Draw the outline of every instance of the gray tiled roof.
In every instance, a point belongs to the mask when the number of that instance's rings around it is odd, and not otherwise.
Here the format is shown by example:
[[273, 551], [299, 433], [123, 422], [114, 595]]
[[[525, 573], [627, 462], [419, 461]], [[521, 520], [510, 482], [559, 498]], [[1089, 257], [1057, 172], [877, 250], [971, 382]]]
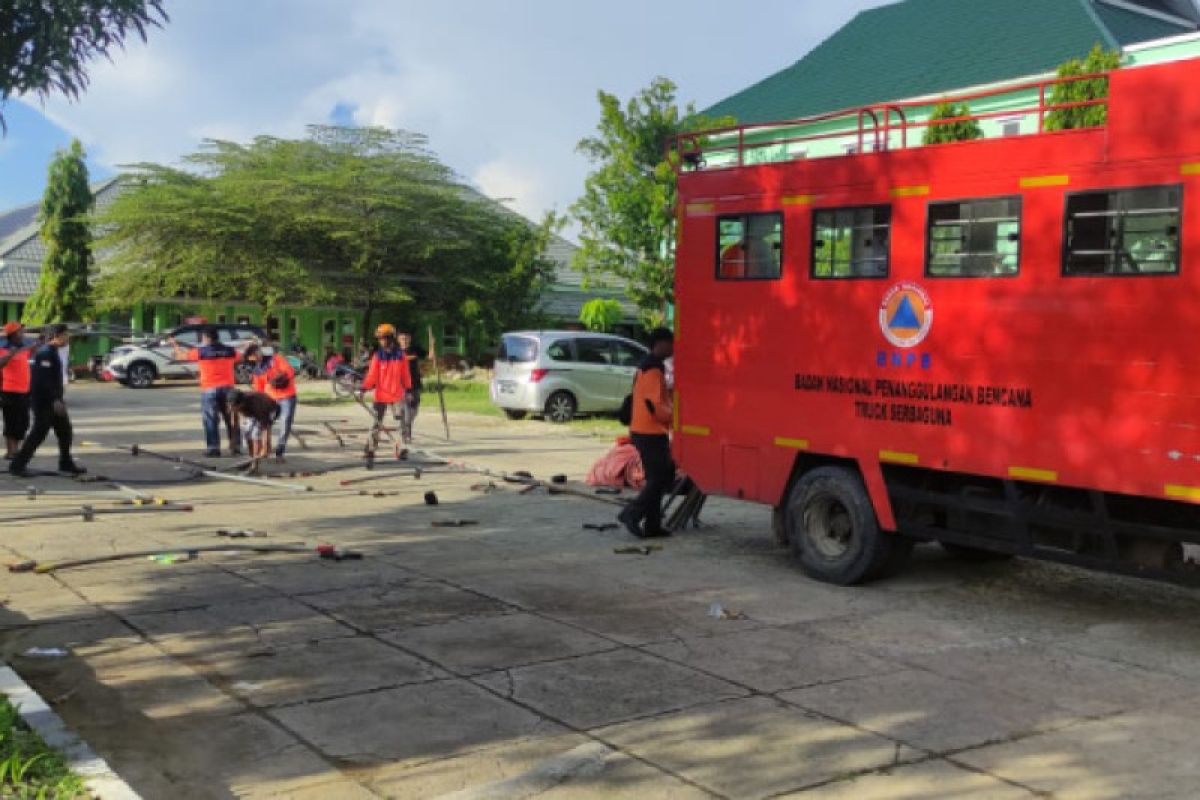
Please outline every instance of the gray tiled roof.
[[35, 292], [38, 284], [40, 273], [40, 265], [32, 264], [0, 262], [0, 299], [19, 301], [23, 301]]
[[589, 285], [586, 289], [584, 274], [574, 267], [572, 261], [578, 246], [556, 235], [551, 238], [545, 254], [556, 266], [554, 278], [543, 294], [540, 311], [557, 320], [577, 322], [583, 305], [588, 301], [596, 297], [617, 299], [621, 303], [626, 322], [637, 321], [637, 308], [618, 290], [605, 286]]
[[0, 242], [3, 242], [21, 230], [32, 225], [36, 221], [36, 217], [40, 203], [31, 203], [0, 214]]

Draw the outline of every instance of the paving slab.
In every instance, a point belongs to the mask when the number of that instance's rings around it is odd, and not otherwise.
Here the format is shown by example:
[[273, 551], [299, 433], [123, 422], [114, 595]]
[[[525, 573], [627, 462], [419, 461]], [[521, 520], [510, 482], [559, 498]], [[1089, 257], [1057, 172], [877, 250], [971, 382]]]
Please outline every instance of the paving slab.
[[698, 707], [596, 731], [598, 737], [715, 792], [731, 798], [760, 798], [821, 783], [838, 777], [887, 766], [918, 757], [918, 753], [885, 738], [809, 714], [769, 698], [754, 697]]
[[374, 632], [441, 623], [460, 618], [499, 615], [513, 610], [497, 601], [435, 581], [415, 580], [399, 585], [333, 591], [306, 596], [306, 602], [357, 629]]
[[156, 574], [152, 580], [138, 581], [107, 581], [101, 584], [87, 583], [79, 585], [72, 582], [68, 572], [63, 575], [64, 582], [76, 589], [88, 601], [108, 610], [127, 615], [155, 611], [194, 608], [235, 600], [265, 599], [274, 595], [273, 591], [220, 571], [182, 571], [177, 575], [170, 574], [171, 566], [163, 565], [163, 572]]
[[242, 711], [242, 706], [210, 683], [199, 673], [151, 645], [132, 640], [113, 639], [80, 647], [74, 651], [76, 657], [83, 662], [95, 681], [119, 695], [123, 704], [149, 719], [196, 718], [226, 715]]
[[481, 676], [474, 680], [505, 696], [580, 729], [587, 729], [709, 702], [745, 695], [745, 691], [729, 683], [636, 651], [618, 650], [543, 664], [521, 667]]
[[101, 738], [107, 745], [97, 750], [111, 763], [119, 764], [119, 773], [146, 798], [195, 798], [203, 800], [244, 796], [287, 797], [320, 784], [346, 786], [343, 775], [335, 766], [276, 725], [255, 715], [241, 714], [231, 716], [181, 719], [153, 725], [133, 717], [112, 720], [104, 727], [87, 720], [69, 722], [91, 743]]
[[778, 697], [797, 705], [935, 753], [947, 752], [1027, 735], [1075, 721], [1078, 716], [1047, 702], [1034, 702], [984, 684], [972, 684], [947, 678], [926, 671], [913, 670], [852, 680], [781, 693]]
[[999, 642], [908, 656], [906, 661], [946, 677], [986, 686], [1003, 686], [1006, 691], [1032, 701], [1051, 703], [1081, 715], [1096, 716], [1174, 703], [1183, 699], [1200, 695], [1200, 685], [1188, 678], [1082, 654], [1060, 647], [1020, 640], [1007, 639]]
[[425, 682], [448, 676], [445, 672], [421, 660], [371, 638], [360, 637], [327, 639], [261, 651], [248, 648], [205, 655], [197, 660], [195, 666], [231, 693], [258, 707], [266, 707], [369, 692], [383, 688]]
[[[648, 798], [655, 800], [688, 800], [713, 797], [709, 792], [592, 740], [571, 749], [531, 765], [527, 771], [502, 780], [467, 787], [450, 793], [437, 795], [440, 800], [485, 800], [489, 798], [549, 798], [553, 800], [587, 800], [597, 797], [637, 800]], [[424, 797], [422, 792], [390, 796], [399, 797]], [[417, 787], [407, 786], [406, 791]]]
[[403, 761], [360, 771], [366, 785], [381, 796], [400, 798], [434, 798], [460, 791], [485, 787], [523, 775], [543, 763], [592, 741], [580, 734], [551, 734], [545, 736], [503, 740], [491, 745], [451, 754], [447, 757], [423, 762]]
[[1180, 676], [1194, 681], [1200, 678], [1200, 660], [1195, 656], [1200, 650], [1200, 631], [1195, 627], [1194, 619], [1186, 621], [1128, 622], [1098, 622], [1077, 634], [1057, 639], [1063, 648], [1096, 657], [1125, 663]]
[[555, 660], [614, 648], [619, 646], [610, 641], [543, 617], [522, 613], [457, 620], [437, 625], [428, 625], [380, 634], [380, 638], [422, 655], [459, 674], [475, 674], [539, 662]]
[[844, 780], [807, 790], [781, 796], [795, 800], [929, 800], [933, 798], [969, 798], [973, 800], [1026, 800], [1038, 796], [1033, 792], [981, 773], [962, 768], [941, 759], [901, 766]]
[[644, 649], [669, 659], [689, 665], [765, 693], [770, 693], [854, 678], [900, 671], [902, 666], [866, 654], [808, 631], [783, 628], [766, 628], [721, 635], [691, 637], [663, 643], [647, 645]]
[[362, 767], [386, 765], [418, 765], [515, 740], [568, 733], [566, 729], [463, 680], [453, 679], [271, 710], [268, 714], [338, 762]]
[[403, 585], [414, 578], [412, 573], [394, 565], [377, 559], [335, 562], [306, 557], [302, 560], [293, 559], [269, 563], [247, 561], [229, 565], [230, 570], [257, 584], [264, 585], [287, 595], [303, 595], [345, 589]]
[[274, 596], [261, 599], [214, 604], [208, 607], [127, 616], [129, 623], [148, 636], [165, 649], [176, 654], [200, 655], [236, 649], [260, 649], [356, 635], [354, 630], [303, 604], [289, 598]]
[[1171, 709], [1127, 714], [1084, 723], [1016, 742], [1004, 743], [959, 754], [956, 760], [995, 775], [1015, 781], [1066, 800], [1124, 800], [1129, 798], [1194, 799], [1200, 782], [1200, 753], [1195, 746], [1200, 730], [1200, 703], [1188, 700]]

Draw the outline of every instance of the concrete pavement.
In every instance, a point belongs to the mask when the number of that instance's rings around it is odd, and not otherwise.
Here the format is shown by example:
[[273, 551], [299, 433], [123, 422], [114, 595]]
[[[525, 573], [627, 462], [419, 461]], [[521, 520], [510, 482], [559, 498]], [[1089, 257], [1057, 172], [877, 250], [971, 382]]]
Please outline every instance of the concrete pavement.
[[[80, 505], [68, 498], [0, 496], [0, 536], [9, 560], [79, 557], [125, 550], [217, 544], [219, 527], [261, 527], [273, 542], [328, 542], [364, 551], [365, 560], [334, 563], [306, 555], [213, 556], [169, 565], [140, 560], [39, 575], [0, 575], [0, 652], [132, 786], [149, 798], [582, 797], [1101, 798], [1194, 796], [1200, 773], [1194, 742], [1200, 732], [1200, 596], [1196, 592], [1035, 563], [961, 564], [923, 546], [903, 576], [871, 586], [845, 590], [808, 581], [771, 540], [766, 509], [716, 499], [705, 509], [706, 528], [673, 537], [651, 556], [615, 555], [624, 534], [582, 530], [582, 523], [610, 521], [612, 507], [580, 498], [473, 491], [478, 475], [431, 474], [339, 487], [350, 471], [307, 478], [309, 494], [206, 481], [164, 485], [154, 491], [198, 510], [5, 524], [6, 517]], [[193, 457], [200, 451], [197, 392], [188, 386], [136, 391], [79, 384], [69, 394], [81, 438], [107, 445], [137, 443]], [[500, 468], [581, 477], [609, 442], [544, 425], [455, 416], [450, 446], [433, 438], [441, 424], [428, 409], [417, 427], [429, 449]], [[93, 471], [131, 480], [179, 480], [171, 465], [92, 446], [78, 453]], [[289, 470], [353, 461], [354, 452], [313, 437], [308, 452], [295, 447]], [[318, 419], [357, 418], [355, 407], [301, 408], [297, 426], [315, 430]], [[22, 655], [32, 646], [68, 646], [70, 657], [44, 660]], [[463, 529], [431, 526], [445, 516], [479, 521]], [[38, 479], [44, 488], [80, 489], [62, 479]], [[739, 613], [735, 619], [710, 616], [713, 603]], [[28, 484], [0, 477], [0, 493]], [[441, 499], [435, 508], [421, 502], [430, 489]]]

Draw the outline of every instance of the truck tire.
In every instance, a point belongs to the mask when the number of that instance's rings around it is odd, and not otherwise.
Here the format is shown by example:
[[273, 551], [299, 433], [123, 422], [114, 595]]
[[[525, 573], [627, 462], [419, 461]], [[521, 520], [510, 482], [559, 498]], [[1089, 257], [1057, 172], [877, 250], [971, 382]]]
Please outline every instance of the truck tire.
[[810, 470], [796, 482], [789, 495], [785, 519], [788, 538], [793, 554], [806, 574], [817, 580], [838, 585], [851, 585], [893, 574], [901, 568], [913, 545], [912, 539], [880, 529], [870, 498], [862, 481], [856, 473], [843, 467], [826, 466]]
[[156, 377], [156, 370], [152, 363], [142, 361], [132, 363], [127, 370], [125, 384], [133, 388], [140, 389], [149, 388], [153, 383]]

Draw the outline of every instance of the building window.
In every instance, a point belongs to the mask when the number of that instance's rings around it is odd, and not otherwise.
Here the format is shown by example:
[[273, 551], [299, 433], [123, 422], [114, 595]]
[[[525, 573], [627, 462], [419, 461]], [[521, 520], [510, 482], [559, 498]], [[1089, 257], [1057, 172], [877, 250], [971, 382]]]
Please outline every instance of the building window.
[[843, 146], [843, 150], [846, 155], [852, 155], [858, 153], [858, 144], [847, 144]]
[[1182, 186], [1159, 186], [1072, 194], [1067, 197], [1064, 233], [1063, 274], [1068, 276], [1091, 275], [1158, 275], [1178, 273], [1180, 268], [1180, 231]]
[[1002, 136], [1007, 137], [1016, 136], [1021, 133], [1021, 124], [1019, 120], [1012, 120], [1010, 121], [1002, 121], [1001, 126]]
[[225, 324], [227, 321], [227, 316], [224, 314], [220, 314], [216, 316], [216, 322], [219, 324]]
[[247, 315], [239, 315], [237, 318], [237, 324], [250, 324], [250, 317]]
[[443, 327], [442, 336], [442, 346], [444, 350], [457, 352], [459, 345], [459, 335], [456, 326], [451, 325], [447, 325]]
[[1001, 197], [948, 202], [930, 203], [928, 209], [927, 252], [926, 275], [930, 277], [982, 277], [1015, 276], [1019, 273], [1021, 197]]
[[891, 208], [887, 205], [815, 210], [813, 217], [812, 277], [817, 278], [879, 278], [888, 276]]
[[292, 315], [289, 319], [289, 331], [290, 343], [294, 345], [300, 341], [300, 321], [297, 315]]
[[778, 279], [781, 274], [781, 261], [783, 230], [783, 217], [780, 212], [720, 217], [717, 222], [717, 278], [721, 280], [749, 280]]
[[271, 341], [276, 343], [280, 342], [280, 322], [278, 317], [271, 316], [266, 319], [265, 329], [267, 336]]

